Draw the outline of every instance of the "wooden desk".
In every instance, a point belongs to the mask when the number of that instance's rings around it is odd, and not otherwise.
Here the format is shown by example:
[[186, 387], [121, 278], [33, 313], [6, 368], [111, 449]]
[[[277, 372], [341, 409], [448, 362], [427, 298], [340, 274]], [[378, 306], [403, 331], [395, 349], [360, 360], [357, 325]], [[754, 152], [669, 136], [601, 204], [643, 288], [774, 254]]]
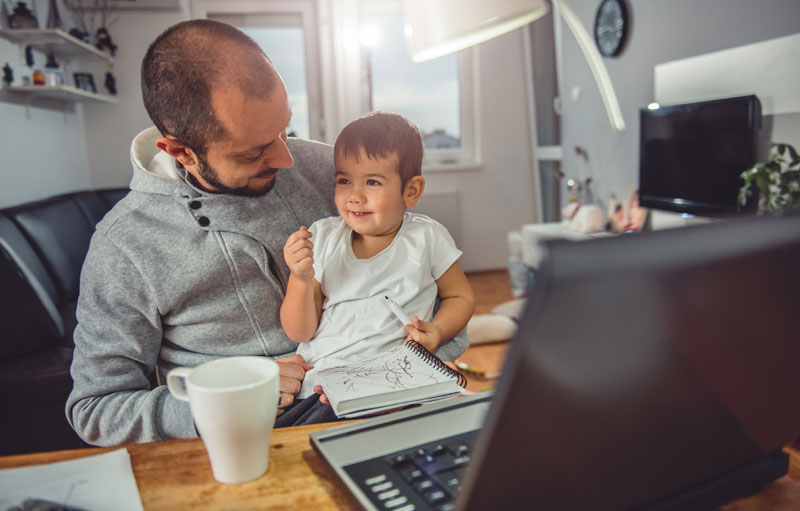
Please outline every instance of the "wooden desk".
[[[134, 444], [125, 446], [128, 450], [144, 509], [148, 511], [203, 510], [332, 510], [360, 510], [357, 503], [336, 480], [334, 475], [312, 449], [308, 439], [308, 433], [334, 425], [326, 424], [278, 429], [274, 430], [271, 438], [269, 465], [266, 475], [252, 482], [232, 485], [220, 484], [214, 480], [207, 455], [200, 439], [178, 440], [145, 444]], [[105, 452], [116, 448], [88, 448], [82, 449], [0, 457], [0, 468], [4, 468], [66, 460]]]
[[[182, 509], [201, 510], [237, 509], [242, 510], [356, 510], [360, 508], [311, 447], [307, 438], [310, 432], [332, 426], [325, 424], [279, 429], [273, 432], [270, 448], [270, 461], [267, 473], [256, 481], [235, 485], [226, 485], [215, 482], [201, 439], [181, 440], [127, 446], [144, 508], [149, 511]], [[733, 502], [724, 507], [723, 511], [800, 510], [800, 452], [790, 447], [791, 464], [788, 475], [772, 483], [756, 496]], [[90, 448], [85, 449], [0, 457], [0, 468], [14, 467], [73, 459], [112, 450], [114, 448]]]

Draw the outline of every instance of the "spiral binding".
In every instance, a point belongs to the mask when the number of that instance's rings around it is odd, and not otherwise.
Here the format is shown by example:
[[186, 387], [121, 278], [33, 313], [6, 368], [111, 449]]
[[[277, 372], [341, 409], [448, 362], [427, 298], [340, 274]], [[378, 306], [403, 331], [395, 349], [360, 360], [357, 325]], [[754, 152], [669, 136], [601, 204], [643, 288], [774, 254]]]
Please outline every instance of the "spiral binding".
[[467, 380], [463, 374], [456, 370], [449, 367], [437, 356], [431, 352], [421, 344], [413, 340], [409, 340], [405, 344], [425, 360], [425, 362], [434, 367], [444, 374], [452, 376], [456, 378], [458, 383], [462, 388], [466, 388]]

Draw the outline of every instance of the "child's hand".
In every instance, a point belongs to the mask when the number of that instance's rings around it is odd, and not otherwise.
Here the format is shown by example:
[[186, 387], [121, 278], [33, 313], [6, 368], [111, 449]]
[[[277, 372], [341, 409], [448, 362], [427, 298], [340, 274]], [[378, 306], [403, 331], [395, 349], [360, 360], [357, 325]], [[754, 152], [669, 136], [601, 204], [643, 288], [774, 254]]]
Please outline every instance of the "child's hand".
[[301, 226], [301, 228], [289, 237], [284, 247], [284, 258], [289, 268], [292, 275], [301, 280], [308, 281], [314, 277], [313, 261], [313, 244], [310, 239], [312, 235], [305, 226]]
[[412, 339], [421, 344], [430, 351], [433, 352], [445, 341], [441, 338], [441, 332], [438, 326], [433, 323], [420, 320], [417, 316], [413, 316], [412, 321], [412, 325], [405, 325], [406, 330], [409, 334], [406, 340]]

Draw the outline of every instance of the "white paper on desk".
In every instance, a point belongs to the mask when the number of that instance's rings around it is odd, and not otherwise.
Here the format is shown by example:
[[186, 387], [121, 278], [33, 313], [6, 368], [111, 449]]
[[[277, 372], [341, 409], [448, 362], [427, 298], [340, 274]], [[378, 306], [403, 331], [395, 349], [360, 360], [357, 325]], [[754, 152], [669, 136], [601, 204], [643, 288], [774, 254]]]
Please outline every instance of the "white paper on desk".
[[0, 470], [0, 511], [19, 505], [28, 498], [37, 498], [94, 511], [114, 510], [119, 511], [142, 511], [143, 507], [132, 469], [129, 454], [125, 448], [106, 453], [68, 461]]

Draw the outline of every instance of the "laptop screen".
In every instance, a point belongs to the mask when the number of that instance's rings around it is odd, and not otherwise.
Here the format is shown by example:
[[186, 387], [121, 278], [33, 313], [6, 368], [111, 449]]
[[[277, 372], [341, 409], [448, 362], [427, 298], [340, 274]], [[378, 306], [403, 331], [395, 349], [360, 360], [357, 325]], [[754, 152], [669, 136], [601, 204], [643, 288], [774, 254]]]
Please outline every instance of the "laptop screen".
[[527, 508], [532, 509], [629, 509], [662, 499], [749, 463], [791, 442], [800, 430], [800, 379], [795, 371], [800, 352], [800, 215], [779, 218], [750, 218], [700, 226], [579, 242], [560, 241], [548, 243], [546, 262], [531, 289], [525, 311], [458, 499], [458, 508], [485, 509]]

